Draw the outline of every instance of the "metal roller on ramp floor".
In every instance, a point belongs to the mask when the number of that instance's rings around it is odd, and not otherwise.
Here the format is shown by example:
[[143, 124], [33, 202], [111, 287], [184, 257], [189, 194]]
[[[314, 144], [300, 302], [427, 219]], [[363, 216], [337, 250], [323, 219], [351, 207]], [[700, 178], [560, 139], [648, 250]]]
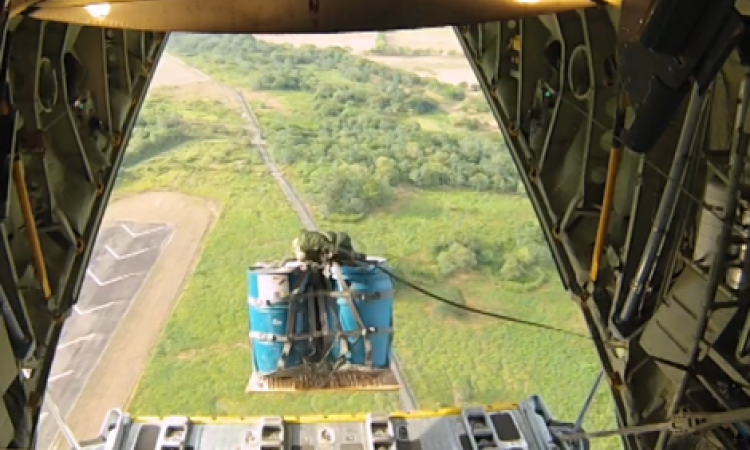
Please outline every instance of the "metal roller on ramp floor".
[[539, 449], [582, 450], [590, 448], [587, 440], [565, 441], [564, 435], [578, 430], [575, 424], [555, 421], [542, 400], [534, 396], [518, 405], [493, 405], [425, 411], [316, 416], [271, 416], [250, 418], [150, 417], [131, 417], [116, 410], [112, 410], [102, 426], [101, 436], [82, 449], [91, 450], [107, 449], [113, 450], [170, 449], [217, 450], [253, 449], [276, 450], [288, 449], [301, 450], [327, 449], [346, 450], [403, 450], [436, 449], [467, 450], [486, 449], [523, 450]]

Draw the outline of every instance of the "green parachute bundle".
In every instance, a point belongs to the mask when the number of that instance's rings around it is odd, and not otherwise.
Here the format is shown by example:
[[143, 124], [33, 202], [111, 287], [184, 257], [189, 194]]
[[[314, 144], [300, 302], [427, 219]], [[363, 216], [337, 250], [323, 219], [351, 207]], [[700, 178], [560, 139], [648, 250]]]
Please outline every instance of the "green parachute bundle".
[[301, 261], [322, 264], [332, 262], [336, 262], [340, 264], [352, 264], [365, 259], [365, 255], [356, 252], [352, 244], [350, 236], [344, 232], [323, 232], [303, 230], [298, 238], [294, 239], [293, 246], [296, 258]]

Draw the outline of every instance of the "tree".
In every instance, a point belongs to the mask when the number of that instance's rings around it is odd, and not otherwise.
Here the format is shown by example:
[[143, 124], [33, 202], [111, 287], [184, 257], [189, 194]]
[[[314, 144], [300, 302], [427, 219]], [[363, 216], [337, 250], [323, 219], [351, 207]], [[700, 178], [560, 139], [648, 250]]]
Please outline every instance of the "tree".
[[474, 251], [458, 243], [453, 243], [450, 247], [440, 252], [437, 257], [437, 261], [439, 269], [442, 275], [449, 276], [460, 271], [472, 270], [476, 268], [478, 264], [476, 255]]
[[468, 180], [472, 187], [479, 191], [483, 191], [487, 189], [490, 185], [490, 179], [486, 174], [482, 173], [476, 173], [471, 176]]
[[[277, 161], [300, 168], [305, 183], [315, 188], [315, 200], [322, 201], [325, 211], [357, 210], [356, 214], [364, 214], [383, 204], [395, 187], [414, 186], [424, 189], [449, 188], [510, 193], [523, 192], [516, 166], [494, 132], [482, 130], [482, 124], [472, 115], [489, 111], [487, 103], [481, 96], [467, 93], [468, 86], [445, 84], [360, 58], [341, 48], [294, 47], [263, 42], [251, 36], [194, 35], [175, 35], [170, 38], [170, 51], [202, 66], [220, 80], [227, 72], [242, 73], [247, 88], [284, 91], [283, 97], [302, 117], [286, 120], [280, 115], [260, 117], [269, 138], [269, 149]], [[452, 122], [453, 131], [424, 127], [417, 120], [403, 120], [418, 115], [439, 113], [442, 100], [457, 102], [461, 111]], [[301, 169], [306, 166], [330, 169], [326, 175], [339, 181], [321, 181], [313, 169]], [[362, 168], [363, 172], [353, 175], [334, 168], [342, 163]], [[362, 177], [373, 177], [378, 183], [366, 184]], [[387, 35], [382, 34], [378, 42], [387, 46]], [[300, 96], [296, 92], [307, 92], [310, 96]], [[183, 128], [181, 124], [174, 124], [172, 129]], [[149, 128], [148, 137], [156, 132]], [[456, 134], [455, 127], [464, 131]]]
[[355, 164], [344, 164], [334, 167], [326, 167], [315, 170], [310, 177], [309, 187], [325, 214], [332, 214], [339, 213], [346, 214], [363, 214], [376, 207], [381, 206], [389, 200], [392, 194], [390, 186], [373, 177], [365, 167]]
[[401, 181], [400, 172], [397, 164], [394, 159], [380, 155], [375, 162], [375, 167], [374, 176], [380, 180], [386, 183], [390, 186], [397, 185]]
[[408, 111], [418, 114], [429, 114], [437, 111], [439, 108], [438, 104], [433, 100], [423, 95], [415, 95], [408, 96], [405, 105]]
[[526, 274], [525, 269], [521, 263], [516, 257], [512, 256], [508, 256], [503, 264], [499, 274], [500, 278], [505, 281], [523, 281]]

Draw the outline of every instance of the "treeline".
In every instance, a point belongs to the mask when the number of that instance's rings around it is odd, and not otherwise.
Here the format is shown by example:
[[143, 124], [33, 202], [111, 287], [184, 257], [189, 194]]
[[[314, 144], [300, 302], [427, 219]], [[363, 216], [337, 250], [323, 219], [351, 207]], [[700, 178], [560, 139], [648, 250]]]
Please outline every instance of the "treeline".
[[[172, 37], [170, 50], [218, 78], [224, 77], [249, 89], [275, 91], [288, 110], [259, 117], [275, 158], [280, 163], [294, 166], [304, 179], [303, 192], [311, 196], [324, 214], [356, 220], [371, 211], [388, 205], [401, 187], [413, 186], [424, 189], [461, 189], [512, 194], [524, 192], [516, 168], [498, 132], [483, 130], [479, 122], [490, 111], [485, 100], [470, 93], [466, 86], [454, 86], [427, 79], [354, 56], [344, 49], [270, 44], [248, 36], [177, 36]], [[503, 282], [507, 287], [522, 290], [534, 289], [544, 283], [551, 262], [547, 248], [532, 217], [526, 217], [512, 233], [499, 233], [494, 241], [457, 236], [448, 237], [432, 250], [433, 265], [394, 267], [411, 279], [439, 279], [467, 271], [482, 271]], [[420, 125], [420, 116], [446, 127], [427, 129]]]
[[[295, 112], [293, 120], [262, 120], [275, 157], [282, 164], [293, 164], [300, 169], [323, 211], [329, 213], [362, 214], [387, 202], [394, 188], [405, 185], [427, 189], [456, 188], [505, 193], [523, 192], [516, 169], [498, 132], [481, 131], [474, 114], [487, 112], [486, 102], [476, 97], [467, 98], [467, 87], [442, 83], [356, 57], [344, 49], [270, 44], [249, 36], [203, 35], [176, 35], [171, 38], [169, 51], [187, 59], [219, 77], [223, 73], [242, 74], [246, 87], [257, 90], [308, 92], [312, 100], [306, 109]], [[405, 119], [421, 116], [445, 121], [447, 130], [424, 130], [417, 121]], [[453, 119], [443, 111], [444, 104], [458, 110]]]
[[437, 49], [414, 48], [392, 45], [388, 40], [387, 32], [379, 32], [377, 35], [375, 47], [366, 52], [371, 55], [386, 56], [413, 57], [436, 56], [457, 56], [460, 54], [457, 51], [453, 50], [446, 51]]
[[[529, 218], [520, 220], [519, 226], [511, 233], [501, 232], [494, 234], [495, 240], [489, 241], [484, 237], [453, 236], [445, 238], [432, 247], [432, 254], [437, 264], [433, 267], [410, 267], [402, 270], [406, 270], [405, 276], [426, 279], [448, 277], [462, 272], [481, 271], [506, 283], [506, 287], [522, 290], [534, 290], [546, 281], [547, 269], [551, 268], [552, 264], [548, 249], [540, 235], [536, 222]], [[518, 283], [514, 285], [507, 285], [507, 283]]]
[[[234, 124], [228, 122], [192, 122], [182, 115], [182, 110], [175, 107], [173, 103], [164, 99], [152, 98], [145, 102], [137, 120], [129, 141], [122, 168], [124, 170], [159, 156], [182, 144], [194, 139], [207, 140], [219, 140], [232, 141], [240, 145], [244, 142], [250, 146], [251, 141], [244, 131], [237, 127], [237, 118]], [[215, 111], [219, 114], [226, 114], [226, 108], [217, 101], [195, 101], [181, 104], [184, 110], [209, 111]]]

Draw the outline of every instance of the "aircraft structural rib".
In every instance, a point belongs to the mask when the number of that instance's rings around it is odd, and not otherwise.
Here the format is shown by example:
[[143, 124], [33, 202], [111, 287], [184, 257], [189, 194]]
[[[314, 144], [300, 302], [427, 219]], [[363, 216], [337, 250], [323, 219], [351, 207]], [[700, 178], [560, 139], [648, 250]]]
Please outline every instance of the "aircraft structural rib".
[[[748, 58], [746, 22], [740, 13], [750, 10], [748, 1], [701, 3], [703, 15], [678, 7], [670, 0], [651, 2], [625, 0], [621, 10], [602, 8], [456, 28], [457, 34], [504, 134], [559, 269], [561, 279], [581, 308], [610, 386], [620, 425], [635, 427], [670, 421], [685, 411], [730, 411], [750, 405], [748, 341], [750, 327], [745, 298], [748, 292], [750, 206], [748, 168], [748, 98], [744, 80]], [[698, 433], [679, 433], [663, 429], [623, 437], [628, 449], [739, 448], [750, 430], [742, 421]]]
[[0, 391], [4, 393], [0, 409], [0, 448], [30, 447], [61, 327], [76, 301], [90, 255], [132, 128], [165, 43], [165, 34], [64, 25], [17, 17], [5, 24], [2, 69], [7, 76], [0, 108], [2, 171], [0, 195], [0, 311], [4, 320], [0, 320]]

